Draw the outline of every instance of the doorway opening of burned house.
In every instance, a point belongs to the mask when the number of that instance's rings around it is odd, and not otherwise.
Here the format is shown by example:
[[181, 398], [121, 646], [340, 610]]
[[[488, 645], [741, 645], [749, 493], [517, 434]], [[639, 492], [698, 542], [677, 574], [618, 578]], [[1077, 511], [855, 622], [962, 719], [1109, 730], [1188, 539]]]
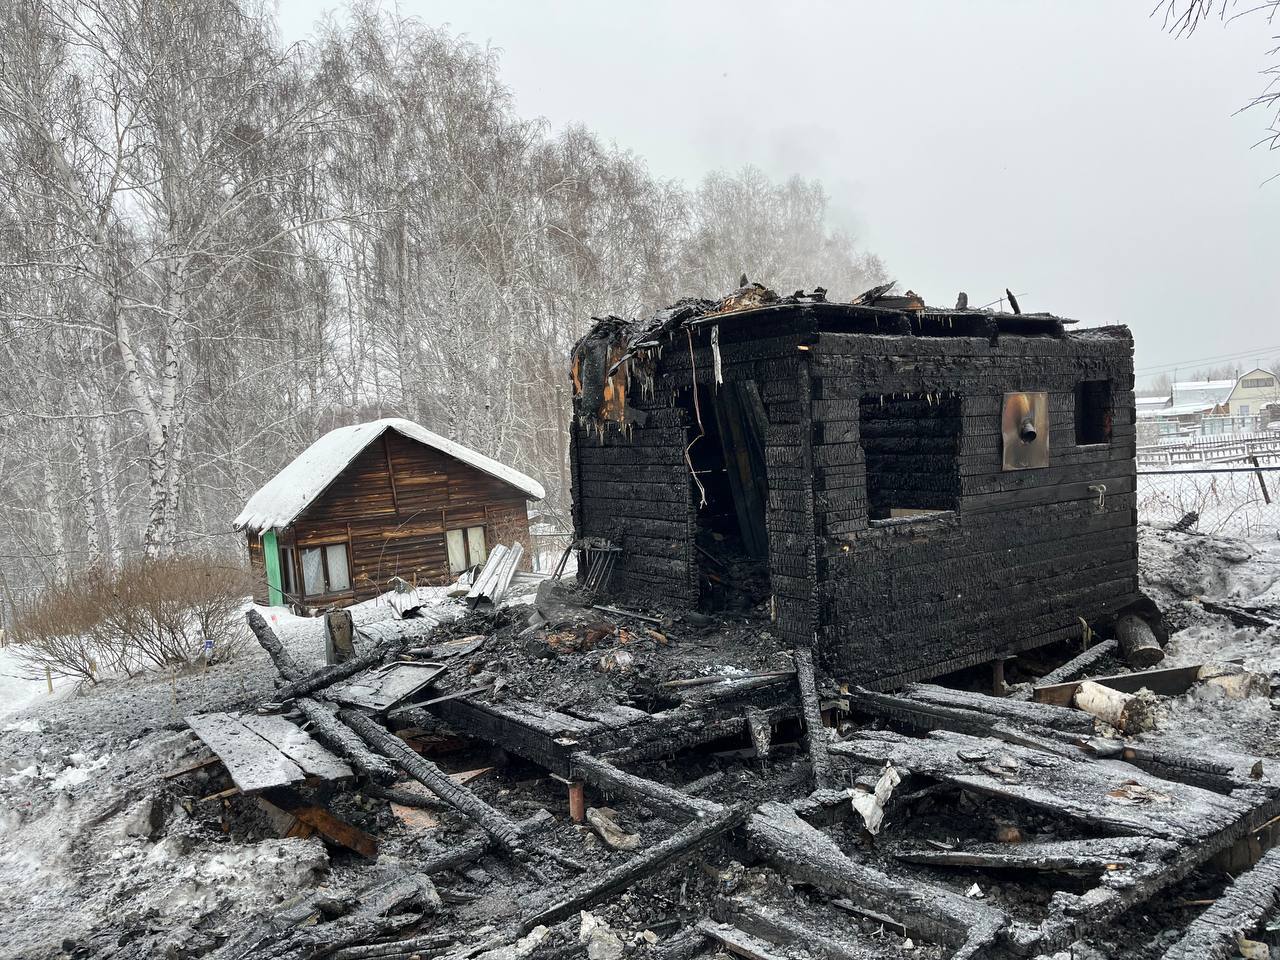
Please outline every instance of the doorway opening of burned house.
[[859, 427], [865, 462], [868, 521], [873, 524], [939, 517], [956, 511], [960, 492], [959, 453], [962, 419], [959, 395], [948, 392], [901, 394], [864, 394], [859, 401]]
[[698, 577], [700, 606], [709, 610], [745, 610], [766, 600], [770, 592], [766, 514], [768, 499], [768, 483], [764, 449], [767, 420], [764, 406], [755, 382], [742, 381], [699, 386], [679, 392], [678, 403], [685, 409], [690, 424], [688, 454], [695, 511], [694, 552]]

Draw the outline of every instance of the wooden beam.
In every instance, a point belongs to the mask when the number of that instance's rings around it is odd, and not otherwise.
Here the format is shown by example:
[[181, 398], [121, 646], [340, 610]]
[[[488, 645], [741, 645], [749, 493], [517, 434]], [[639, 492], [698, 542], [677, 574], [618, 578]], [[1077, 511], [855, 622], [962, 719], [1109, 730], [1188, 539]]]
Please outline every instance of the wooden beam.
[[619, 795], [636, 800], [648, 806], [665, 819], [680, 822], [704, 816], [722, 809], [720, 805], [691, 796], [675, 788], [625, 772], [608, 761], [580, 751], [570, 755], [572, 776], [585, 781], [607, 794]]
[[804, 722], [805, 733], [813, 774], [815, 788], [821, 790], [830, 787], [831, 767], [828, 751], [828, 734], [822, 720], [821, 707], [817, 694], [812, 652], [807, 646], [798, 646], [794, 652], [794, 656], [801, 711]]
[[246, 615], [247, 623], [262, 647], [268, 653], [280, 674], [286, 681], [292, 681], [305, 676], [306, 672], [285, 648], [260, 613], [255, 609], [250, 609]]
[[1280, 847], [1267, 852], [1253, 868], [1236, 879], [1224, 893], [1189, 926], [1181, 939], [1164, 954], [1164, 960], [1227, 960], [1238, 955], [1237, 937], [1250, 932], [1266, 917], [1272, 914], [1280, 902]]
[[[1186, 692], [1197, 680], [1202, 664], [1198, 664], [1164, 668], [1080, 679], [1068, 682], [1036, 686], [1033, 696], [1036, 702], [1061, 706], [1069, 706], [1084, 679], [1127, 693], [1135, 693], [1144, 686], [1160, 696], [1178, 696]], [[1234, 663], [1244, 663], [1238, 658], [1223, 662]]]
[[269, 803], [311, 827], [331, 841], [371, 859], [376, 859], [378, 851], [378, 841], [366, 832], [336, 817], [323, 808], [310, 803], [294, 791], [286, 788], [278, 788], [263, 792], [263, 798]]
[[746, 808], [727, 808], [719, 812], [692, 822], [665, 840], [636, 855], [620, 865], [590, 878], [586, 884], [570, 887], [555, 903], [522, 920], [521, 933], [526, 934], [539, 925], [550, 926], [630, 886], [642, 878], [652, 874], [734, 829], [746, 820]]
[[774, 951], [773, 945], [726, 923], [718, 923], [704, 919], [694, 927], [698, 932], [718, 943], [730, 953], [748, 960], [782, 960], [782, 955]]

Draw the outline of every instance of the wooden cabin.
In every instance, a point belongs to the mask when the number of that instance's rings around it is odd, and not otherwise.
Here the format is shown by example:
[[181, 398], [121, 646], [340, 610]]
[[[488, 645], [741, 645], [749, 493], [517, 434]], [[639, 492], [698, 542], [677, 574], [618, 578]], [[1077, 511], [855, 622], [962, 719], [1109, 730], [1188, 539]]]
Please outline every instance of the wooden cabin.
[[451, 583], [461, 572], [483, 563], [493, 544], [521, 542], [530, 557], [527, 503], [545, 496], [541, 484], [519, 472], [405, 419], [389, 418], [336, 429], [319, 438], [251, 497], [233, 524], [245, 532], [250, 561], [261, 585], [256, 603], [310, 607], [343, 606], [374, 597], [392, 588], [397, 578], [415, 586]]
[[572, 370], [575, 410], [571, 443], [575, 535], [591, 546], [579, 557], [579, 571], [594, 569], [590, 549], [614, 552], [605, 592], [638, 600], [752, 612], [773, 618], [769, 630], [793, 643], [812, 645], [830, 672], [847, 681], [886, 688], [1080, 636], [1085, 624], [1101, 628], [1127, 607], [1150, 608], [1137, 587], [1133, 338], [1123, 325], [1068, 331], [1070, 322], [1047, 316], [930, 309], [913, 296], [838, 304], [819, 293], [781, 298], [762, 288], [745, 288], [724, 301], [685, 300], [644, 323], [601, 320], [575, 349]]

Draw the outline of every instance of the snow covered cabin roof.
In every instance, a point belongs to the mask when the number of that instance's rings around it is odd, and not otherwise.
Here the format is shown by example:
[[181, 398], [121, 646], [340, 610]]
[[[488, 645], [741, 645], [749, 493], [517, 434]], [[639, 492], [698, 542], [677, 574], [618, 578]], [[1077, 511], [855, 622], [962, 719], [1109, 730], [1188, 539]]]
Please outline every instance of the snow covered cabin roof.
[[286, 466], [251, 497], [233, 523], [235, 529], [249, 529], [258, 533], [287, 527], [342, 473], [363, 450], [390, 429], [502, 481], [519, 490], [529, 499], [540, 500], [546, 495], [543, 487], [530, 477], [458, 443], [442, 437], [411, 421], [400, 418], [384, 418], [378, 420], [335, 429], [323, 435]]

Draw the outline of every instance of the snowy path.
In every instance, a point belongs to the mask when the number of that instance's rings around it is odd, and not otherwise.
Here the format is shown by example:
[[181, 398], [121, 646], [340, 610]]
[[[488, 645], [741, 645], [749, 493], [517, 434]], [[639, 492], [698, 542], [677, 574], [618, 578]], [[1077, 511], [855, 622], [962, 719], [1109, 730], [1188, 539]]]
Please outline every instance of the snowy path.
[[[46, 686], [42, 681], [23, 678], [24, 666], [9, 649], [0, 649], [0, 719], [24, 709], [36, 702], [42, 695], [46, 695]], [[63, 681], [68, 685], [72, 681]]]

